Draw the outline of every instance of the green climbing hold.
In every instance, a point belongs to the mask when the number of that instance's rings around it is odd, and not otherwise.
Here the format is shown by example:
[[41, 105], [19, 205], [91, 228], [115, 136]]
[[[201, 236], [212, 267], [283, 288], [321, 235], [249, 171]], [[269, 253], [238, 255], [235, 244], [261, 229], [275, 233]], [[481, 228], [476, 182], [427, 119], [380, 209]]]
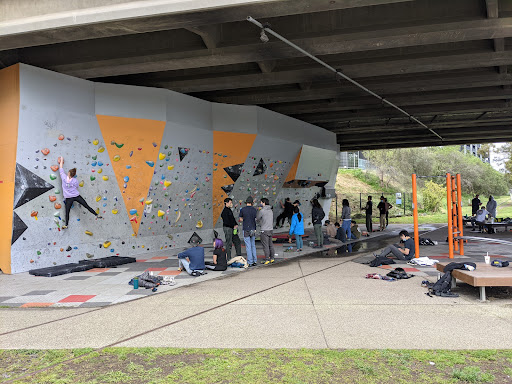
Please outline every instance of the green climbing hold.
[[49, 176], [51, 180], [54, 180], [58, 177], [54, 174], [50, 174], [50, 176]]
[[168, 145], [165, 145], [164, 149], [168, 149]]
[[39, 251], [37, 251], [37, 255], [41, 255], [41, 252]]
[[92, 156], [92, 160], [96, 160], [97, 159], [97, 155], [93, 155], [95, 156]]
[[115, 143], [115, 144], [117, 148], [121, 148], [125, 145], [123, 144], [121, 144]]
[[55, 190], [54, 191], [55, 194], [60, 194], [60, 190], [57, 189]]
[[96, 180], [95, 179], [95, 176], [92, 176], [91, 174], [90, 179], [92, 181]]

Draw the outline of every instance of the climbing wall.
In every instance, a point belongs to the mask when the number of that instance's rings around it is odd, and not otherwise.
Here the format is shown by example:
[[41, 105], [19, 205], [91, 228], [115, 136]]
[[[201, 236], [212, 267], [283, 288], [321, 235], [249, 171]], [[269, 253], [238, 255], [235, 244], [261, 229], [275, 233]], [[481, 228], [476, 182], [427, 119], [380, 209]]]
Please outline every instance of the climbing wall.
[[[4, 272], [11, 273], [113, 255], [143, 257], [146, 251], [162, 251], [187, 246], [193, 237], [207, 243], [213, 240], [215, 226], [221, 225], [219, 218], [225, 196], [233, 197], [237, 210], [250, 195], [258, 202], [264, 196], [273, 204], [284, 196], [308, 201], [317, 188], [283, 188], [290, 175], [301, 171], [298, 162], [307, 130], [321, 130], [289, 118], [276, 120], [276, 114], [259, 118], [260, 108], [218, 105], [166, 90], [94, 83], [20, 64], [19, 79], [19, 100], [16, 95], [16, 83], [11, 91], [14, 96], [10, 103], [0, 98], [0, 107], [14, 115], [10, 132], [14, 134], [3, 154], [12, 152], [10, 158], [4, 159], [6, 184], [0, 184], [4, 204], [10, 212], [4, 218], [7, 227], [13, 227], [2, 245], [10, 257], [3, 257], [0, 266]], [[72, 206], [67, 229], [63, 229], [65, 222], [65, 207], [58, 160], [62, 155], [65, 169], [76, 168], [80, 194], [101, 220], [76, 202]], [[326, 149], [333, 148], [330, 140], [323, 139], [317, 144]], [[286, 134], [278, 130], [287, 123]]]

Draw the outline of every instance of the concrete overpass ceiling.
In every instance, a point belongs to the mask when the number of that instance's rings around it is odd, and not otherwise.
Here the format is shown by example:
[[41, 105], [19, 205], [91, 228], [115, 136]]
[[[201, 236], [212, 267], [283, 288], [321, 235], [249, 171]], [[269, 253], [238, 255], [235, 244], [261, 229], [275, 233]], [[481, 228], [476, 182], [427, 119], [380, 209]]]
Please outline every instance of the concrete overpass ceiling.
[[[6, 0], [0, 4], [0, 32], [0, 67], [21, 62], [96, 81], [167, 88], [215, 102], [256, 105], [312, 123], [337, 133], [342, 150], [390, 148], [405, 146], [443, 145], [473, 142], [512, 141], [512, 0], [296, 0], [288, 1], [240, 0], [236, 1], [210, 0], [206, 9], [200, 0], [144, 1], [145, 7], [137, 7], [141, 2], [99, 0], [69, 1], [66, 9], [44, 8], [45, 0], [39, 1], [41, 11], [23, 15], [23, 1]], [[346, 81], [336, 81], [334, 74], [273, 37], [265, 44], [259, 40], [259, 29], [244, 20], [249, 15], [271, 24], [274, 30], [418, 118], [445, 138], [442, 143], [430, 132]], [[75, 14], [74, 23], [66, 22], [70, 13]]]

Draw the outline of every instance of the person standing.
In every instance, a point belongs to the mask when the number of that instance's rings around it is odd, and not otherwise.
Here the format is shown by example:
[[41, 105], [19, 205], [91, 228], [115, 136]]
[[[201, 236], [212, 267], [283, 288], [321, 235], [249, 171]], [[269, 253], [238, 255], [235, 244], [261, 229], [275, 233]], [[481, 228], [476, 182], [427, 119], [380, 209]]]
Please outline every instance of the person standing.
[[101, 219], [102, 217], [91, 208], [87, 203], [80, 195], [78, 189], [79, 184], [77, 179], [75, 178], [76, 174], [76, 168], [73, 168], [68, 171], [67, 176], [63, 168], [63, 164], [64, 160], [62, 155], [59, 160], [59, 172], [61, 177], [63, 194], [65, 206], [65, 225], [62, 226], [62, 230], [68, 228], [69, 216], [70, 210], [74, 201], [80, 204], [96, 217], [96, 218]]
[[372, 233], [373, 231], [372, 219], [373, 207], [372, 196], [368, 196], [368, 200], [365, 207], [366, 219], [366, 224], [367, 232]]
[[474, 198], [473, 198], [471, 202], [472, 204], [472, 216], [476, 215], [476, 213], [479, 209], [480, 205], [481, 207], [481, 202], [479, 198], [479, 194], [476, 194]]
[[[285, 219], [288, 219], [289, 225], [291, 222], [291, 218], [293, 214], [293, 206], [290, 201], [290, 197], [287, 197], [284, 202], [284, 203], [285, 204], [281, 203], [280, 204], [283, 210], [276, 220], [276, 230], [279, 226], [283, 227]], [[281, 225], [278, 224], [281, 222]]]
[[303, 250], [303, 242], [302, 235], [304, 235], [304, 223], [302, 214], [301, 214], [298, 206], [294, 206], [294, 214], [292, 217], [292, 221], [289, 232], [289, 243], [291, 243], [291, 236], [295, 235], [296, 244], [298, 252]]
[[384, 198], [385, 197], [381, 196], [379, 204], [377, 206], [378, 210], [379, 208], [380, 220], [380, 231], [382, 231], [385, 229], [386, 223], [386, 207], [385, 203]]
[[317, 247], [322, 248], [323, 246], [322, 220], [326, 216], [320, 204], [317, 199], [312, 199], [312, 221], [314, 228], [314, 232], [317, 239]]
[[348, 199], [343, 199], [342, 202], [342, 207], [343, 205], [341, 217], [342, 221], [342, 222], [341, 226], [343, 231], [345, 232], [346, 238], [346, 239], [350, 240], [352, 236], [351, 235], [351, 208], [350, 208]]
[[497, 203], [493, 196], [489, 196], [489, 200], [486, 206], [486, 209], [489, 213], [489, 217], [496, 218]]
[[274, 253], [275, 253], [273, 245], [273, 212], [267, 198], [262, 198], [261, 200], [262, 208], [258, 212], [255, 220], [259, 222], [261, 231], [260, 238], [264, 253], [265, 259], [261, 264], [269, 264], [274, 262]]
[[384, 200], [386, 211], [386, 227], [388, 226], [389, 212], [389, 210], [393, 208], [393, 206], [389, 203], [388, 202], [387, 198], [384, 198]]
[[228, 260], [231, 259], [231, 252], [232, 246], [234, 243], [237, 256], [241, 256], [241, 242], [237, 232], [238, 230], [238, 226], [236, 220], [232, 211], [233, 203], [232, 198], [227, 198], [223, 200], [225, 206], [221, 214], [223, 222], [223, 229], [225, 236], [225, 247], [227, 255]]
[[257, 260], [255, 240], [256, 232], [256, 222], [257, 210], [253, 206], [253, 199], [251, 195], [245, 200], [246, 206], [240, 210], [239, 220], [242, 222], [243, 236], [246, 247], [248, 265], [252, 267], [257, 265]]

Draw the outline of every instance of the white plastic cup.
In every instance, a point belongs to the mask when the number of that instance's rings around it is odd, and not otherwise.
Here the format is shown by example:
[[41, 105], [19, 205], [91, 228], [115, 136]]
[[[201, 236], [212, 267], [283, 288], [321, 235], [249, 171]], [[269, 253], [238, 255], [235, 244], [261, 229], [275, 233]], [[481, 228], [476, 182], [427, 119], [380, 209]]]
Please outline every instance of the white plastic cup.
[[487, 255], [484, 256], [485, 263], [489, 265], [490, 263], [490, 257], [487, 252]]

